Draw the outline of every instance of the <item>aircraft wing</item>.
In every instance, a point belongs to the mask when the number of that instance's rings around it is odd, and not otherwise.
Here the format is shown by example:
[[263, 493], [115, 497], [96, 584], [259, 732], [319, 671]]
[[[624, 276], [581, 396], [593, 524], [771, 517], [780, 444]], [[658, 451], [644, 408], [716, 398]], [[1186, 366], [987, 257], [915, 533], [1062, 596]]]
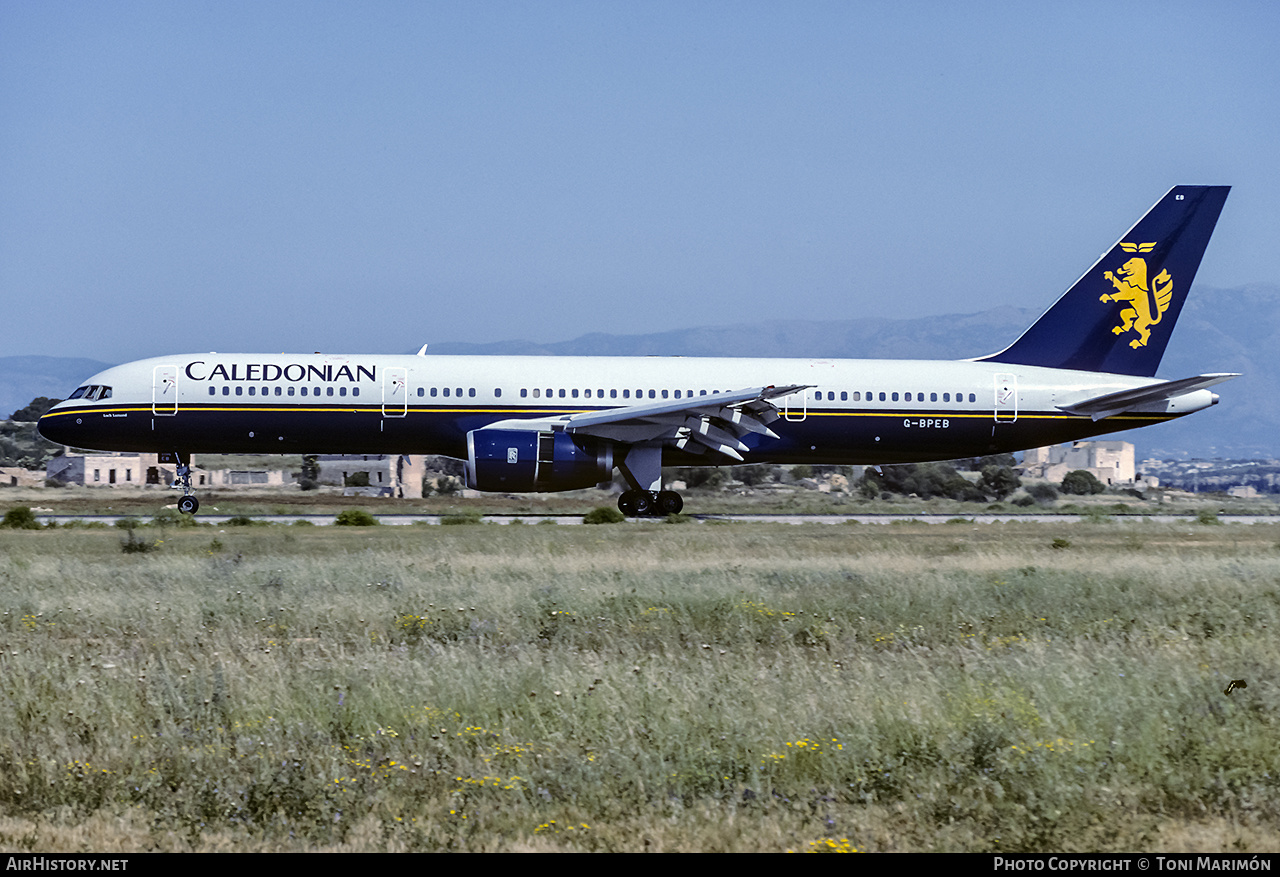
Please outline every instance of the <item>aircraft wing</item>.
[[1106, 394], [1068, 405], [1057, 406], [1060, 410], [1072, 415], [1088, 415], [1095, 421], [1127, 411], [1144, 404], [1166, 400], [1238, 377], [1239, 373], [1215, 373], [1158, 383], [1139, 388]]
[[583, 434], [630, 444], [661, 442], [694, 453], [701, 453], [708, 449], [742, 462], [741, 453], [750, 449], [740, 438], [751, 433], [777, 439], [777, 435], [767, 426], [781, 416], [771, 400], [806, 389], [812, 385], [788, 385], [751, 388], [732, 392], [570, 415], [562, 420], [566, 432]]

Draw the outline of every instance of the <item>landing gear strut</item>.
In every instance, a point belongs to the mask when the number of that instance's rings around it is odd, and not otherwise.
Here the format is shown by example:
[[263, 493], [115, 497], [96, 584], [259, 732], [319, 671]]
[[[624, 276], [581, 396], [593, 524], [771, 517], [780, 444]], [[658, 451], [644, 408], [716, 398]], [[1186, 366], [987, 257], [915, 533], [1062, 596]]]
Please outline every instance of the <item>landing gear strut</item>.
[[194, 493], [191, 482], [190, 455], [178, 454], [174, 456], [177, 461], [176, 473], [177, 477], [171, 485], [172, 489], [181, 489], [184, 494], [177, 504], [178, 509], [182, 514], [194, 515], [199, 507], [199, 502]]
[[619, 467], [630, 488], [621, 494], [618, 500], [618, 509], [628, 517], [664, 516], [679, 513], [683, 507], [683, 500], [678, 492], [667, 490], [658, 490], [661, 484], [661, 446], [636, 446], [630, 448]]

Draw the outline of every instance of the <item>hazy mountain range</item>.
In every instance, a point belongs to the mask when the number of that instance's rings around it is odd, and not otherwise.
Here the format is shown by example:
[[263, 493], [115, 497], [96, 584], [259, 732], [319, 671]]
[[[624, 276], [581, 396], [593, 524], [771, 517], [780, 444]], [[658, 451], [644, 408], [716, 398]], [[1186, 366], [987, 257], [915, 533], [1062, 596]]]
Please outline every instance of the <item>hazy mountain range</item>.
[[[1122, 437], [1137, 444], [1139, 459], [1150, 456], [1169, 458], [1188, 456], [1269, 458], [1280, 456], [1280, 370], [1280, 287], [1260, 285], [1233, 289], [1196, 288], [1186, 304], [1161, 366], [1161, 377], [1178, 378], [1209, 372], [1240, 372], [1244, 376], [1216, 388], [1222, 400], [1218, 406], [1176, 422], [1125, 433]], [[482, 344], [432, 343], [427, 354], [550, 355], [640, 355], [958, 359], [992, 353], [1008, 345], [1039, 315], [1039, 311], [1006, 307], [977, 313], [903, 319], [755, 321], [642, 335], [590, 334], [568, 341], [546, 344], [518, 341]], [[86, 358], [0, 357], [0, 412], [8, 414], [40, 395], [61, 398], [85, 378], [108, 365]]]

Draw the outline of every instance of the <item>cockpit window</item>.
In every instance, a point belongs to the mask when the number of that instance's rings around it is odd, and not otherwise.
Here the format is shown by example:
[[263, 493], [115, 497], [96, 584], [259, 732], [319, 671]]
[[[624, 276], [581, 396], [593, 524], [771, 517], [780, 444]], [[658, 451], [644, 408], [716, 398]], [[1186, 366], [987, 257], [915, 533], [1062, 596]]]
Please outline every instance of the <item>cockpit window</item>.
[[88, 401], [110, 398], [112, 395], [112, 388], [108, 386], [94, 385], [79, 387], [69, 396], [69, 399], [84, 399]]

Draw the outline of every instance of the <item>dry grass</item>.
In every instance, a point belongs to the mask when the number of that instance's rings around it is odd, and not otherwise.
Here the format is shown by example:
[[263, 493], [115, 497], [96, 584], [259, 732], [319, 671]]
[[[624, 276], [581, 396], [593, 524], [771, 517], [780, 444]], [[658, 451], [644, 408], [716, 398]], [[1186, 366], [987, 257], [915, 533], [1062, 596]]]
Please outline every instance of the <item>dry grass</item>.
[[[1090, 525], [717, 526], [312, 528], [308, 527], [137, 528], [138, 538], [161, 543], [151, 553], [123, 554], [121, 530], [0, 531], [0, 845], [8, 850], [812, 850], [1275, 849], [1280, 790], [1276, 679], [1280, 677], [1280, 529], [1272, 525], [1199, 526], [1133, 522]], [[1243, 677], [1250, 687], [1224, 696], [1227, 681]]]

